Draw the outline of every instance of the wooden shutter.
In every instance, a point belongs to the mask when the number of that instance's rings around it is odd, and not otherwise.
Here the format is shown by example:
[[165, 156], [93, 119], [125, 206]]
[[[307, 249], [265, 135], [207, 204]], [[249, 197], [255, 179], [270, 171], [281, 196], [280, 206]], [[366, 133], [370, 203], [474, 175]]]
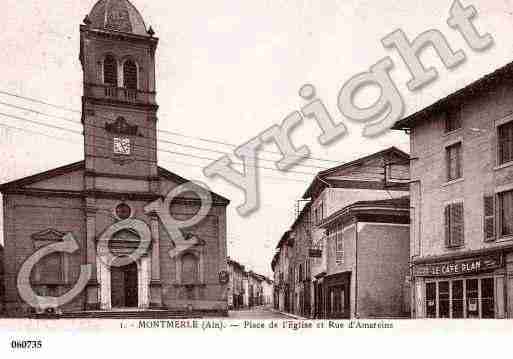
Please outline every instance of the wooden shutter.
[[491, 241], [495, 239], [495, 210], [494, 195], [485, 195], [484, 198], [484, 241]]
[[463, 245], [464, 241], [464, 212], [463, 203], [456, 203], [451, 206], [451, 220], [452, 224], [451, 245], [455, 246], [459, 246]]
[[451, 206], [447, 205], [444, 210], [444, 218], [445, 238], [445, 243], [446, 247], [450, 247], [451, 243], [451, 220], [450, 222]]
[[455, 155], [456, 163], [456, 178], [461, 178], [462, 176], [462, 151], [461, 144], [457, 144], [459, 145], [455, 145], [456, 157]]
[[104, 84], [110, 85], [116, 87], [117, 87], [118, 83], [117, 82], [117, 73], [118, 69], [117, 68], [117, 63], [116, 59], [112, 56], [111, 55], [107, 55], [104, 61], [103, 67], [104, 75]]

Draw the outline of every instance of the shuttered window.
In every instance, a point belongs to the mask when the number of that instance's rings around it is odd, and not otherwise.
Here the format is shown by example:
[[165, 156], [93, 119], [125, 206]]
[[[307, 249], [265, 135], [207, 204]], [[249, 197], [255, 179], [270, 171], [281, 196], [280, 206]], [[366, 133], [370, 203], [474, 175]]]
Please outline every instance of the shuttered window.
[[336, 260], [337, 264], [342, 264], [344, 259], [344, 246], [343, 239], [342, 226], [341, 226], [337, 228], [337, 230], [335, 239], [336, 241]]
[[135, 63], [131, 60], [128, 60], [124, 63], [123, 68], [123, 73], [124, 87], [128, 89], [134, 89], [134, 90], [138, 88], [137, 73], [137, 67]]
[[104, 84], [112, 86], [117, 87], [118, 83], [117, 78], [117, 70], [118, 72], [117, 66], [117, 62], [115, 58], [111, 55], [107, 55], [104, 60], [103, 68], [104, 74]]
[[450, 110], [449, 110], [444, 113], [445, 121], [445, 132], [448, 133], [454, 131], [462, 127], [461, 118], [461, 112], [459, 108], [454, 108]]
[[463, 203], [453, 203], [445, 207], [445, 211], [444, 215], [445, 219], [445, 243], [447, 247], [458, 247], [464, 245], [464, 216]]
[[461, 147], [461, 143], [457, 143], [446, 148], [446, 155], [447, 177], [447, 181], [451, 181], [462, 177], [462, 170]]
[[485, 195], [483, 203], [484, 203], [484, 227], [483, 225], [484, 231], [484, 241], [491, 241], [495, 239], [495, 210], [494, 195]]
[[500, 212], [500, 217], [501, 225], [500, 223], [501, 231], [501, 236], [513, 235], [513, 191], [508, 191], [499, 194]]
[[507, 162], [513, 161], [513, 121], [505, 124], [498, 127], [498, 152], [499, 164], [503, 164]]

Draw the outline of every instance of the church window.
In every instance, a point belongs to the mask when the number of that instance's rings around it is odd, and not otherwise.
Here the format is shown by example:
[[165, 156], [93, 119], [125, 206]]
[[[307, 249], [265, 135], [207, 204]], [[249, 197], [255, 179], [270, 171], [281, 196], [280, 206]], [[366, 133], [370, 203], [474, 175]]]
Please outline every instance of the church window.
[[104, 84], [117, 87], [118, 82], [117, 79], [118, 78], [117, 73], [117, 62], [113, 55], [107, 55], [104, 60], [103, 70], [104, 72]]
[[194, 254], [188, 253], [182, 256], [182, 282], [185, 284], [194, 284], [199, 282], [198, 272], [199, 262], [197, 258]]
[[136, 90], [138, 86], [137, 75], [137, 67], [134, 61], [130, 60], [128, 60], [123, 64], [123, 69], [124, 87], [128, 89], [132, 89]]
[[64, 258], [62, 253], [51, 253], [40, 260], [37, 264], [35, 270], [35, 276], [36, 281], [41, 283], [48, 284], [57, 284], [61, 283], [64, 279]]
[[128, 219], [131, 215], [131, 208], [125, 203], [120, 203], [116, 208], [116, 215], [119, 219], [123, 220]]

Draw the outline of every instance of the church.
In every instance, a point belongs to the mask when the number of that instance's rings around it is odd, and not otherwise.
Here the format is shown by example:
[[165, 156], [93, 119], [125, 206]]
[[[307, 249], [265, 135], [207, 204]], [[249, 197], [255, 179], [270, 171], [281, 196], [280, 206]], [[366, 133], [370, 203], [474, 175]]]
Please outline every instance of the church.
[[[2, 185], [4, 220], [4, 309], [7, 316], [26, 317], [43, 312], [57, 315], [91, 313], [180, 311], [214, 315], [227, 315], [227, 273], [226, 210], [230, 200], [209, 191], [208, 210], [197, 223], [180, 229], [182, 236], [172, 235], [158, 210], [149, 208], [152, 203], [163, 203], [172, 219], [185, 222], [199, 212], [203, 205], [193, 186], [185, 190], [177, 190], [189, 181], [170, 171], [158, 166], [157, 115], [155, 66], [158, 41], [152, 28], [147, 26], [138, 10], [128, 0], [99, 0], [80, 26], [80, 60], [83, 71], [82, 121], [84, 137], [84, 160]], [[32, 289], [36, 304], [22, 294], [20, 287]], [[38, 305], [53, 298], [67, 298], [56, 305]], [[103, 260], [102, 247], [112, 254], [114, 261]], [[24, 268], [30, 268], [26, 280], [21, 274]], [[164, 200], [170, 192], [176, 192], [171, 201]], [[76, 248], [66, 245], [71, 238]], [[41, 258], [33, 261], [36, 252]]]

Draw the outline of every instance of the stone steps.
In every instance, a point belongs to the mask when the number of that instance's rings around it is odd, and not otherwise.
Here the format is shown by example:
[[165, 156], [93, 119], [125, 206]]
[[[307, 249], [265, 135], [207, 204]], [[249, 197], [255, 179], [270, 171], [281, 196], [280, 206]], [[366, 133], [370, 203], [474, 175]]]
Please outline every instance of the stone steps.
[[48, 319], [52, 320], [57, 319], [198, 319], [202, 318], [202, 314], [195, 312], [189, 312], [182, 310], [122, 310], [118, 311], [94, 311], [72, 312], [57, 314], [36, 314], [32, 317], [35, 319]]

